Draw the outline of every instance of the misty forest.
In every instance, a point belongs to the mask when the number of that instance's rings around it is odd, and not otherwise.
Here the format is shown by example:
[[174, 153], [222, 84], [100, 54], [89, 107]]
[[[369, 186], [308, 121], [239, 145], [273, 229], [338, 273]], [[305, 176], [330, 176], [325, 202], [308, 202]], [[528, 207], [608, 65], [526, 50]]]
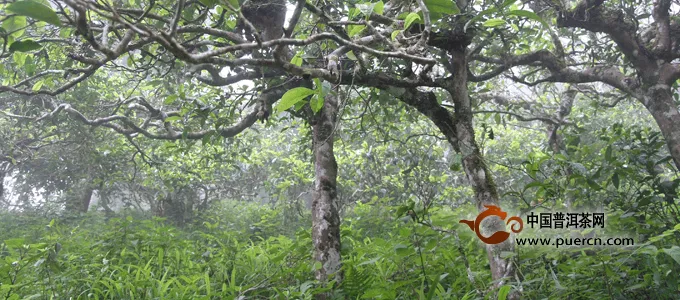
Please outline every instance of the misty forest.
[[680, 0], [0, 0], [0, 299], [651, 299], [680, 299]]

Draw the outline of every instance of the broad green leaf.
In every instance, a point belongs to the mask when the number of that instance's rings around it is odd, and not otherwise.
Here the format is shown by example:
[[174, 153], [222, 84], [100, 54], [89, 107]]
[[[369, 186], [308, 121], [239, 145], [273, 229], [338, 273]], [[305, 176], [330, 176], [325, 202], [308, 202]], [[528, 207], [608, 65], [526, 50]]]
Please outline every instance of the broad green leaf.
[[59, 36], [62, 38], [67, 38], [71, 36], [72, 34], [72, 30], [69, 28], [61, 28], [60, 31]]
[[303, 62], [303, 60], [301, 56], [302, 55], [302, 51], [298, 51], [292, 59], [291, 62], [291, 64], [293, 64], [297, 66], [301, 66]]
[[27, 56], [25, 53], [17, 52], [16, 51], [13, 55], [13, 59], [15, 63], [16, 63], [18, 67], [23, 67], [25, 63]]
[[10, 17], [2, 22], [2, 28], [5, 29], [6, 33], [11, 33], [11, 37], [12, 36], [16, 38], [21, 36], [26, 31], [22, 28], [26, 27], [27, 23], [26, 18], [22, 16], [14, 16]]
[[593, 180], [589, 179], [588, 181], [587, 179], [587, 183], [589, 187], [597, 191], [601, 190], [602, 188], [598, 183]]
[[539, 16], [535, 13], [530, 11], [524, 10], [512, 10], [507, 14], [509, 15], [513, 15], [527, 18], [540, 22], [543, 26], [548, 27], [549, 27], [547, 23]]
[[403, 205], [398, 208], [396, 213], [396, 217], [399, 218], [405, 214], [410, 208], [409, 206]]
[[4, 243], [7, 247], [12, 248], [18, 248], [24, 245], [24, 239], [22, 238], [16, 238], [14, 239], [9, 239], [4, 241]]
[[166, 105], [170, 105], [174, 103], [178, 98], [178, 95], [174, 94], [171, 95], [169, 95], [164, 101], [165, 106]]
[[454, 15], [460, 13], [460, 10], [455, 3], [451, 0], [425, 0], [425, 6], [429, 9], [431, 13], [438, 13], [449, 14]]
[[383, 15], [384, 11], [384, 5], [383, 1], [378, 1], [375, 5], [373, 9], [373, 12], [380, 15]]
[[61, 26], [61, 22], [57, 14], [49, 7], [39, 3], [31, 1], [19, 1], [11, 4], [6, 7], [7, 10], [19, 15], [26, 16], [37, 20], [46, 22], [57, 26]]
[[614, 186], [618, 189], [620, 185], [620, 181], [618, 173], [614, 173], [611, 179]]
[[358, 34], [359, 33], [364, 30], [366, 26], [362, 25], [348, 25], [348, 35], [351, 37]]
[[200, 0], [198, 1], [204, 5], [209, 8], [213, 8], [218, 2], [217, 0]]
[[314, 94], [315, 91], [305, 87], [297, 87], [299, 88], [294, 88], [288, 91], [283, 95], [281, 99], [277, 104], [274, 109], [277, 114], [288, 109], [308, 96]]
[[482, 25], [486, 27], [497, 27], [506, 24], [506, 21], [502, 19], [496, 18], [492, 19], [490, 19], [484, 22]]
[[16, 41], [9, 46], [9, 51], [12, 52], [16, 51], [21, 52], [28, 52], [42, 48], [42, 46], [38, 43], [32, 40], [28, 39], [25, 40], [17, 41]]
[[670, 248], [663, 249], [663, 253], [664, 252], [670, 256], [679, 264], [680, 264], [680, 247], [676, 246], [673, 246]]
[[32, 76], [35, 74], [36, 65], [33, 61], [32, 55], [27, 55], [24, 66], [24, 70], [25, 70], [27, 75]]
[[610, 145], [609, 144], [605, 151], [605, 159], [608, 161], [612, 161], [612, 146]]
[[316, 93], [317, 95], [321, 95], [322, 89], [322, 84], [320, 79], [318, 78], [314, 78], [314, 82]]
[[325, 100], [323, 92], [323, 85], [320, 79], [315, 77], [314, 81], [315, 85], [315, 94], [310, 101], [310, 106], [314, 113], [318, 113], [321, 109], [323, 106], [324, 100]]
[[394, 249], [398, 256], [403, 257], [408, 255], [412, 252], [410, 248], [408, 246], [399, 244], [394, 247]]
[[398, 34], [402, 32], [402, 30], [394, 30], [391, 35], [391, 39], [394, 41], [398, 35]]
[[377, 4], [373, 3], [359, 3], [361, 4], [356, 4], [357, 9], [359, 9], [363, 15], [368, 16], [369, 16], [373, 13], [375, 5]]
[[323, 106], [325, 100], [324, 97], [321, 96], [317, 94], [310, 100], [310, 106], [312, 110], [314, 113], [318, 113], [321, 109]]
[[405, 23], [404, 28], [405, 30], [409, 28], [413, 22], [414, 22], [417, 20], [421, 20], [421, 17], [416, 13], [409, 13], [405, 19]]
[[42, 86], [45, 83], [43, 82], [45, 81], [42, 80], [38, 81], [33, 85], [32, 90], [35, 91], [39, 91]]

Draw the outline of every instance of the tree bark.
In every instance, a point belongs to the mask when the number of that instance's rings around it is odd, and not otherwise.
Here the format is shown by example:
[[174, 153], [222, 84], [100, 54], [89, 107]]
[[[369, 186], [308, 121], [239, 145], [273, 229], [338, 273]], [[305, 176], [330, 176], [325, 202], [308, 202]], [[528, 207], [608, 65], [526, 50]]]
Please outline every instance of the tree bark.
[[[558, 133], [559, 125], [552, 123], [546, 122], [546, 132], [548, 140], [548, 144], [553, 153], [557, 154], [561, 154], [565, 150], [564, 142], [562, 136]], [[563, 93], [560, 99], [560, 108], [556, 117], [561, 123], [571, 112], [573, 105], [577, 92], [577, 90], [571, 87]]]
[[[465, 49], [455, 49], [450, 52], [451, 56], [451, 64], [453, 68], [453, 81], [447, 89], [451, 96], [454, 103], [454, 115], [457, 146], [462, 156], [462, 164], [470, 183], [474, 189], [477, 207], [479, 211], [486, 210], [485, 205], [491, 205], [500, 206], [500, 199], [490, 171], [483, 158], [475, 139], [473, 123], [473, 118], [467, 85], [467, 61]], [[519, 279], [514, 260], [502, 257], [502, 252], [514, 252], [514, 245], [511, 238], [499, 244], [491, 245], [487, 244], [486, 246], [492, 277], [498, 287], [514, 279]], [[506, 230], [505, 225], [500, 218], [495, 218], [490, 222], [485, 223], [483, 230], [492, 233]], [[515, 292], [510, 295], [508, 299], [519, 298], [519, 293]]]
[[[315, 177], [312, 207], [312, 237], [314, 248], [314, 256], [316, 263], [316, 279], [322, 282], [328, 281], [330, 276], [334, 276], [338, 283], [343, 278], [340, 270], [341, 264], [340, 221], [337, 198], [337, 164], [334, 156], [333, 147], [334, 132], [337, 124], [337, 97], [330, 92], [325, 98], [323, 108], [311, 121], [313, 133], [313, 147], [315, 171]], [[327, 295], [317, 295], [317, 299], [326, 299]]]
[[[438, 103], [436, 96], [433, 92], [421, 92], [415, 89], [406, 90], [400, 97], [402, 101], [414, 107], [430, 119], [444, 135], [454, 149], [462, 155], [462, 165], [475, 194], [475, 203], [480, 211], [486, 210], [485, 205], [491, 205], [500, 206], [499, 196], [490, 171], [483, 158], [475, 139], [471, 106], [467, 86], [467, 61], [464, 48], [450, 50], [453, 80], [446, 88], [454, 103], [454, 115]], [[501, 243], [493, 245], [486, 245], [492, 277], [495, 282], [494, 286], [499, 287], [512, 280], [520, 280], [514, 259], [501, 257], [502, 252], [514, 252], [514, 244], [511, 238]], [[506, 225], [498, 218], [491, 218], [484, 222], [482, 229], [486, 236], [498, 231], [506, 231]], [[513, 291], [507, 299], [519, 299], [522, 291]]]
[[82, 198], [81, 201], [81, 212], [83, 213], [87, 213], [91, 202], [91, 198], [93, 194], [94, 188], [92, 185], [87, 185]]
[[4, 180], [6, 175], [5, 166], [1, 164], [0, 165], [0, 201], [3, 201], [4, 199], [4, 191], [5, 189], [4, 184]]
[[[671, 41], [678, 41], [678, 35], [670, 32], [670, 25], [669, 14], [670, 6], [667, 1], [658, 1], [654, 3], [653, 14], [657, 26], [663, 26], [656, 30], [656, 43], [644, 42], [638, 32], [638, 26], [633, 22], [622, 17], [625, 13], [619, 9], [613, 9], [603, 5], [604, 0], [590, 1], [582, 0], [578, 5], [571, 9], [562, 11], [557, 18], [557, 27], [580, 28], [590, 31], [606, 33], [611, 38], [638, 73], [640, 82], [636, 84], [632, 81], [623, 83], [615, 76], [610, 76], [609, 80], [600, 80], [636, 97], [648, 110], [652, 114], [666, 141], [669, 152], [672, 157], [677, 168], [680, 169], [680, 113], [677, 106], [673, 101], [671, 85], [680, 78], [680, 65], [674, 62], [678, 54], [674, 52]], [[624, 77], [622, 73], [617, 77]]]
[[660, 130], [666, 141], [669, 152], [672, 157], [677, 168], [680, 170], [680, 114], [673, 98], [672, 92], [667, 85], [659, 84], [647, 89], [643, 99], [643, 103], [655, 120]]

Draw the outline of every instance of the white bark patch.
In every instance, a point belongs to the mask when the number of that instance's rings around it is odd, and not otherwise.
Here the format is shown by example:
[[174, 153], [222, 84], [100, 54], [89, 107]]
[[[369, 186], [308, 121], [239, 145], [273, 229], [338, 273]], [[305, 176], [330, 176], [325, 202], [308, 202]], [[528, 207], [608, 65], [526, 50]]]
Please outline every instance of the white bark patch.
[[664, 116], [668, 118], [671, 118], [676, 116], [680, 114], [678, 112], [675, 108], [669, 107], [667, 111], [665, 113], [664, 111]]
[[479, 169], [477, 173], [477, 178], [478, 178], [483, 181], [486, 181], [486, 175], [484, 170], [483, 169]]
[[327, 261], [324, 267], [326, 270], [328, 274], [336, 273], [340, 268], [341, 255], [340, 254], [336, 249], [332, 248], [327, 252], [328, 256]]

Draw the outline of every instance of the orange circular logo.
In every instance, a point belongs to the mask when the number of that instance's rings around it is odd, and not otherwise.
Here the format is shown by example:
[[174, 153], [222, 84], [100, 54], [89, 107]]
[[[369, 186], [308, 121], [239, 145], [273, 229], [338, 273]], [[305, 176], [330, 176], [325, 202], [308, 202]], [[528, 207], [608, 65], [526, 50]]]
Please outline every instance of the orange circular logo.
[[[480, 229], [480, 225], [485, 218], [492, 216], [496, 216], [504, 220], [507, 218], [507, 213], [497, 206], [491, 205], [484, 205], [487, 209], [479, 214], [475, 220], [462, 220], [458, 222], [467, 224], [476, 234], [481, 241], [487, 244], [497, 244], [506, 240], [510, 235], [510, 233], [505, 231], [498, 231], [487, 237], [481, 234]], [[512, 232], [519, 233], [523, 228], [523, 222], [521, 218], [517, 216], [513, 216], [507, 220], [506, 225], [513, 221], [518, 222], [511, 226]], [[514, 227], [519, 223], [519, 229]]]

